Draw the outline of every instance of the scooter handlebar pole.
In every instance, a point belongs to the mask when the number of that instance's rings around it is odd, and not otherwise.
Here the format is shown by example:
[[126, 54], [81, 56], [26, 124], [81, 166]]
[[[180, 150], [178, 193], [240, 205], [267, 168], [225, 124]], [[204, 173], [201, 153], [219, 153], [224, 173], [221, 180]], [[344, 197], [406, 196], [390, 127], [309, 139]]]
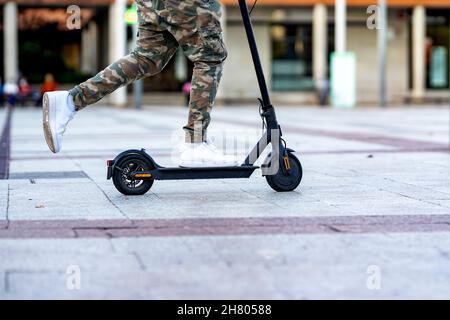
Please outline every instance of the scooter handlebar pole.
[[272, 107], [267, 86], [259, 54], [254, 33], [252, 24], [246, 0], [238, 0], [243, 21], [246, 32], [253, 61], [256, 73], [257, 78], [261, 93], [261, 97], [263, 102], [263, 109], [265, 110]]

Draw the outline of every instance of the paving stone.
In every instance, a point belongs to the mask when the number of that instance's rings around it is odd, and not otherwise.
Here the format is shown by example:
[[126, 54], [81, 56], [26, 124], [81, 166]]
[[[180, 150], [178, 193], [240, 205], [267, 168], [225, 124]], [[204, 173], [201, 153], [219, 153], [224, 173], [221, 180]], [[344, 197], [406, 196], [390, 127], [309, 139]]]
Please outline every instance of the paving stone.
[[[281, 107], [278, 114], [288, 146], [296, 149], [304, 170], [303, 182], [294, 193], [276, 193], [270, 188], [258, 169], [249, 180], [156, 181], [150, 192], [141, 198], [121, 195], [106, 178], [106, 162], [125, 149], [146, 148], [162, 165], [177, 165], [177, 158], [171, 156], [174, 146], [183, 139], [181, 127], [186, 121], [186, 108], [151, 107], [138, 111], [129, 109], [123, 110], [95, 106], [77, 115], [66, 133], [62, 152], [55, 156], [48, 151], [43, 138], [39, 110], [32, 108], [16, 109], [12, 117], [10, 180], [0, 181], [0, 280], [0, 298], [61, 299], [104, 299], [125, 298], [148, 299], [393, 299], [450, 298], [450, 184], [450, 153], [446, 148], [448, 141], [448, 110], [433, 107], [347, 110]], [[221, 147], [224, 135], [228, 152], [235, 138], [239, 157], [244, 159], [245, 153], [257, 139], [261, 128], [256, 106], [227, 108], [216, 107], [209, 136]], [[81, 270], [81, 290], [70, 290], [67, 286], [67, 266], [79, 266]], [[367, 285], [371, 270], [380, 270], [381, 288], [372, 291]]]

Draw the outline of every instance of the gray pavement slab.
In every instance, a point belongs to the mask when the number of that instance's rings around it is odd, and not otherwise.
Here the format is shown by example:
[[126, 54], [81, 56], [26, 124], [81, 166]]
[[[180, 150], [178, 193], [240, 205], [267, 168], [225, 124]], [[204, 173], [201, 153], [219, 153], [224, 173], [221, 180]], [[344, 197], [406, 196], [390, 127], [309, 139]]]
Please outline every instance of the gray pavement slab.
[[[28, 297], [33, 298], [175, 298], [210, 299], [219, 298], [236, 299], [247, 298], [251, 299], [276, 298], [282, 299], [361, 298], [370, 299], [393, 298], [449, 298], [449, 283], [448, 233], [434, 233], [432, 241], [427, 234], [407, 234], [387, 235], [339, 235], [206, 237], [112, 239], [110, 244], [105, 240], [67, 240], [57, 242], [50, 240], [5, 242], [1, 254], [8, 258], [2, 269], [7, 273], [7, 290], [3, 294], [4, 298]], [[78, 291], [67, 288], [67, 268], [75, 265], [81, 268], [81, 286]], [[379, 269], [381, 281], [379, 288], [368, 287], [369, 269], [375, 266]], [[5, 245], [14, 246], [16, 256], [28, 252], [33, 255], [27, 259], [10, 258], [11, 254]]]
[[[0, 180], [0, 280], [0, 298], [85, 298], [280, 299], [348, 298], [381, 299], [450, 298], [450, 232], [450, 154], [448, 146], [448, 110], [430, 107], [420, 108], [360, 108], [351, 110], [281, 107], [278, 113], [289, 146], [296, 149], [304, 168], [304, 179], [299, 189], [291, 193], [277, 193], [270, 189], [258, 169], [249, 180], [182, 181], [156, 181], [149, 194], [139, 197], [122, 196], [106, 178], [105, 162], [125, 149], [146, 148], [163, 165], [177, 165], [172, 149], [183, 137], [181, 126], [186, 122], [186, 108], [152, 107], [141, 111], [96, 107], [80, 112], [66, 132], [62, 154], [54, 155], [47, 150], [42, 133], [40, 109], [14, 109], [11, 130], [10, 180]], [[256, 107], [216, 107], [209, 136], [231, 153], [236, 140], [236, 153], [242, 158], [256, 140], [261, 129]], [[72, 266], [80, 269], [82, 288], [73, 290], [67, 284]], [[380, 286], [373, 287], [372, 278], [380, 280]], [[0, 121], [4, 116], [4, 110], [0, 110]]]

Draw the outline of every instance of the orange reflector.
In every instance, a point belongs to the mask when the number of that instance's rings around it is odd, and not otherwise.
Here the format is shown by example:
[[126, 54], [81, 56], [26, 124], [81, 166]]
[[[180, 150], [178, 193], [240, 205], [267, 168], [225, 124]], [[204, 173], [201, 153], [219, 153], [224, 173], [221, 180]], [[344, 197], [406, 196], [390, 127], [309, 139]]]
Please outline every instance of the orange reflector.
[[288, 156], [285, 156], [284, 159], [285, 168], [288, 170], [291, 168]]
[[136, 178], [151, 178], [152, 176], [152, 174], [148, 173], [138, 173], [133, 176]]

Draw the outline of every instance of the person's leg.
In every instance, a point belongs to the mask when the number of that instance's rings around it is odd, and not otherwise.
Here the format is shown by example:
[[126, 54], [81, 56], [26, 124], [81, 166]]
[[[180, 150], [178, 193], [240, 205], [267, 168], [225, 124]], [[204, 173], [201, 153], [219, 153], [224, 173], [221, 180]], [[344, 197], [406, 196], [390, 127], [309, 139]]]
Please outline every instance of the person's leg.
[[158, 26], [159, 18], [153, 6], [153, 2], [160, 3], [156, 1], [138, 1], [139, 25], [139, 37], [136, 49], [129, 55], [114, 63], [94, 77], [76, 87], [69, 92], [65, 91], [50, 92], [45, 94], [43, 100], [44, 132], [47, 143], [51, 151], [55, 153], [61, 151], [62, 138], [67, 126], [77, 111], [97, 101], [122, 86], [144, 77], [154, 75], [162, 70], [176, 51], [178, 47], [178, 43], [171, 33]]
[[74, 98], [74, 102], [76, 110], [80, 110], [88, 105], [93, 104], [122, 86], [129, 84], [139, 79], [157, 74], [163, 69], [170, 60], [178, 48], [178, 44], [172, 35], [166, 31], [156, 31], [143, 27], [139, 27], [139, 38], [137, 44], [137, 48], [130, 54], [112, 64], [92, 78], [72, 89], [70, 93]]
[[184, 167], [229, 166], [234, 166], [238, 164], [234, 156], [225, 155], [218, 149], [207, 142], [207, 129], [210, 123], [210, 113], [214, 104], [218, 87], [222, 74], [223, 64], [227, 56], [227, 52], [222, 37], [222, 30], [220, 24], [221, 6], [218, 0], [192, 0], [188, 2], [168, 0], [164, 2], [170, 21], [167, 28], [176, 38], [186, 55], [194, 64], [193, 74], [191, 83], [188, 124], [183, 128], [186, 132], [186, 148], [180, 158], [180, 165]]
[[176, 21], [177, 27], [167, 28], [175, 37], [180, 44], [185, 54], [194, 64], [189, 105], [190, 109], [188, 123], [184, 128], [186, 132], [186, 142], [199, 142], [206, 141], [207, 137], [207, 129], [210, 123], [210, 113], [214, 104], [220, 80], [222, 75], [223, 65], [227, 56], [227, 52], [222, 37], [222, 30], [220, 22], [221, 12], [221, 6], [219, 0], [193, 0], [192, 5], [186, 4], [182, 6], [176, 3], [166, 2], [169, 12], [175, 13], [172, 19]]

